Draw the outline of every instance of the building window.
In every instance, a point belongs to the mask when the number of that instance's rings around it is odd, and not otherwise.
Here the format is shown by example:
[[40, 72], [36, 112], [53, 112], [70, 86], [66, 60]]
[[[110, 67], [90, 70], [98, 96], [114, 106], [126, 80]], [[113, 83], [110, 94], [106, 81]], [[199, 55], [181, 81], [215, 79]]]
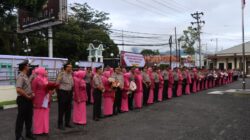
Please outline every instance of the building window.
[[228, 63], [227, 68], [228, 69], [232, 69], [232, 63]]
[[209, 69], [213, 69], [214, 68], [213, 63], [210, 63], [209, 68]]
[[219, 68], [220, 70], [224, 70], [224, 63], [219, 63]]

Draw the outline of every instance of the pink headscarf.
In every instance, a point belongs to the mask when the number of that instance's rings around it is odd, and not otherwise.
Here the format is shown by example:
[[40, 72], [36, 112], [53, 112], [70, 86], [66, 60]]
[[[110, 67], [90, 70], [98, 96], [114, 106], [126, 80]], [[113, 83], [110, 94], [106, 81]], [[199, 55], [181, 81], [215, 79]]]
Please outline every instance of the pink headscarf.
[[140, 74], [141, 72], [138, 67], [137, 69], [136, 67], [135, 72], [136, 74]]
[[114, 73], [114, 69], [112, 68], [110, 68], [109, 71], [110, 71], [110, 75], [112, 75]]
[[109, 78], [111, 75], [111, 71], [104, 71], [102, 75], [106, 78]]
[[79, 70], [76, 75], [76, 77], [82, 80], [84, 78], [85, 78], [86, 75], [86, 71], [80, 70]]
[[34, 72], [36, 74], [36, 78], [40, 79], [44, 84], [48, 84], [48, 80], [47, 73], [46, 69], [42, 67], [39, 67], [35, 69]]

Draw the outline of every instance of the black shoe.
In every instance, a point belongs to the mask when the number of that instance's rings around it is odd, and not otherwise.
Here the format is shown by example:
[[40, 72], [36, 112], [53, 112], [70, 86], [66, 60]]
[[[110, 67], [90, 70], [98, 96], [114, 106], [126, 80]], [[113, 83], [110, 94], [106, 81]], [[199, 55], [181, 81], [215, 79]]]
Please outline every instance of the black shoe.
[[64, 130], [66, 129], [62, 126], [58, 126], [58, 129], [60, 130]]
[[24, 140], [26, 139], [22, 136], [18, 138], [15, 139], [18, 140]]
[[68, 128], [73, 128], [73, 126], [69, 124], [68, 124], [64, 126]]
[[99, 121], [99, 119], [97, 118], [92, 119], [95, 121]]
[[32, 140], [36, 140], [36, 139], [33, 134], [30, 134], [26, 135], [26, 138], [28, 138]]

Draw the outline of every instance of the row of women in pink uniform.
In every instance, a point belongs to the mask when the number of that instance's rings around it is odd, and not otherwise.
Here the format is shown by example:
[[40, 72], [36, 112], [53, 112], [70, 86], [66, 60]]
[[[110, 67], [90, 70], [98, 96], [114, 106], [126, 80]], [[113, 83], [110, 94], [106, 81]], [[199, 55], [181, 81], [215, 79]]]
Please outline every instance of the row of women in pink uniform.
[[[120, 108], [121, 112], [126, 112], [134, 108], [141, 109], [145, 105], [149, 105], [166, 99], [170, 99], [174, 96], [180, 96], [183, 94], [188, 94], [193, 93], [220, 85], [227, 84], [233, 81], [234, 71], [209, 71], [204, 69], [200, 70], [194, 69], [190, 70], [185, 68], [181, 70], [178, 68], [172, 70], [168, 68], [161, 70], [156, 67], [144, 67], [143, 69], [133, 68], [129, 71], [122, 69], [123, 81], [121, 104]], [[48, 82], [47, 72], [44, 68], [40, 67], [33, 71], [36, 75], [32, 82], [32, 89], [35, 95], [33, 100], [34, 108], [33, 134], [49, 133], [49, 107], [53, 90], [47, 88]], [[73, 105], [73, 123], [80, 125], [86, 125], [87, 121], [86, 103], [89, 97], [87, 95], [85, 77], [87, 73], [85, 70], [79, 70], [74, 72], [73, 76], [74, 82]], [[102, 112], [104, 116], [111, 116], [114, 112], [113, 107], [115, 99], [115, 89], [110, 82], [109, 79], [115, 71], [111, 68], [105, 68], [102, 74], [101, 79], [104, 89], [102, 95]], [[136, 83], [136, 91], [130, 91], [130, 84], [132, 80]], [[133, 108], [129, 108], [129, 95], [133, 93]], [[91, 102], [94, 102], [93, 98]]]

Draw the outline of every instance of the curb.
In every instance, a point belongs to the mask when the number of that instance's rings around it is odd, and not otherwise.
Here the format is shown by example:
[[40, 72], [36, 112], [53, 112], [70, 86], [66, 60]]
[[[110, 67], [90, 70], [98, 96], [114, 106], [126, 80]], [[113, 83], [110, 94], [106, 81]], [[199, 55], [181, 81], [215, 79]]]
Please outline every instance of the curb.
[[[10, 109], [17, 108], [17, 104], [11, 104], [13, 105], [8, 105], [0, 106], [0, 110], [5, 110]], [[52, 99], [52, 102], [56, 102], [58, 100], [56, 99]]]
[[17, 108], [17, 105], [15, 104], [11, 105], [5, 105], [0, 107], [0, 110], [5, 110], [10, 109]]

